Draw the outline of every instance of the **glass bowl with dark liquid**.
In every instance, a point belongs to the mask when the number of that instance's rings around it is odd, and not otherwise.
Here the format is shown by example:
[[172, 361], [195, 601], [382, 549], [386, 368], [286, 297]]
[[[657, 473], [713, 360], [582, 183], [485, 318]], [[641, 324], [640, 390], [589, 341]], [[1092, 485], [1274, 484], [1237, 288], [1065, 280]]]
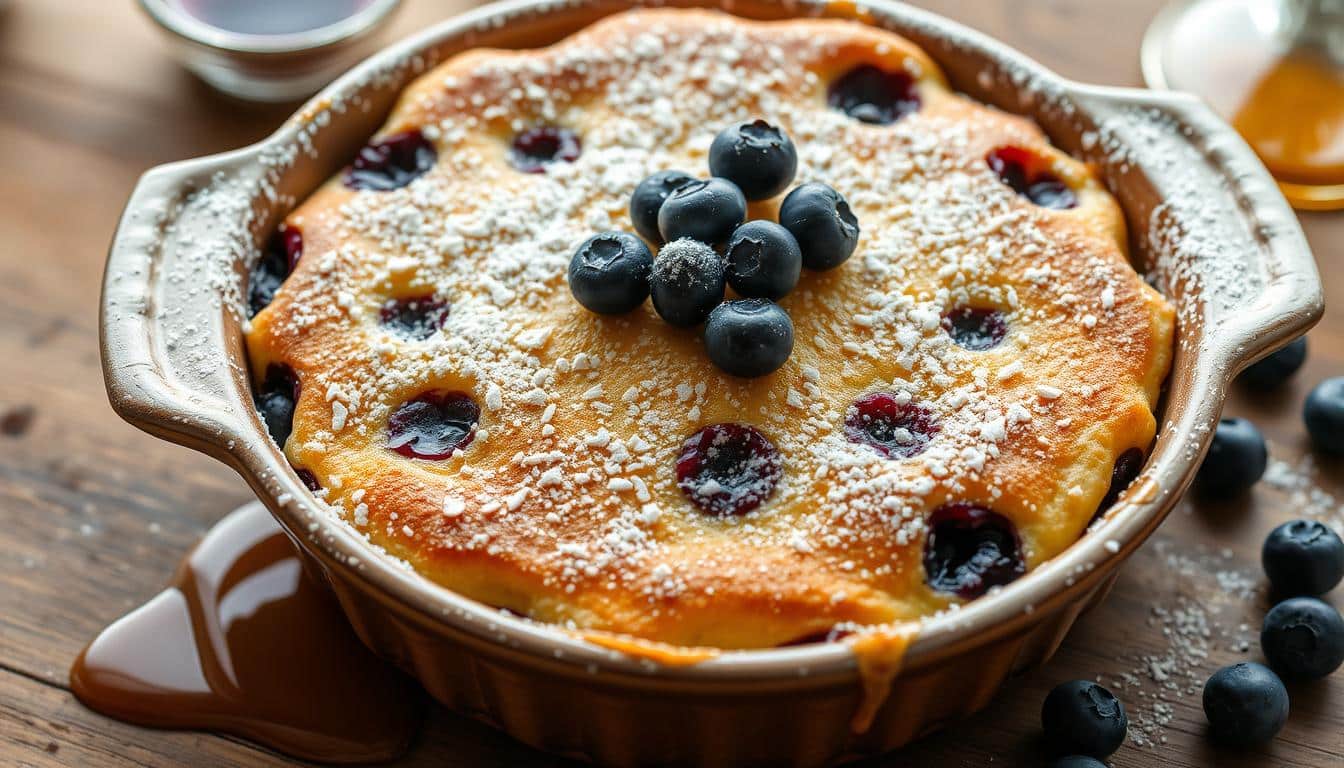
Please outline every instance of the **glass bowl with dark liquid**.
[[142, 8], [168, 35], [175, 53], [184, 66], [216, 89], [243, 99], [268, 102], [292, 101], [311, 95], [373, 50], [377, 33], [401, 0], [138, 0]]

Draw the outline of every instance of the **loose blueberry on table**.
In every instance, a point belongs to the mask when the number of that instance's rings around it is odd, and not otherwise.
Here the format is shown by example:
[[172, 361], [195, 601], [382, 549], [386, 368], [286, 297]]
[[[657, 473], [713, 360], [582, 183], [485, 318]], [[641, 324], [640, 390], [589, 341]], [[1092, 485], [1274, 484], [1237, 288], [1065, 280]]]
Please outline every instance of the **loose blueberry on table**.
[[1264, 619], [1261, 636], [1262, 649], [1270, 665], [1278, 674], [1287, 679], [1318, 679], [1327, 676], [1344, 663], [1344, 619], [1334, 607], [1314, 597], [1294, 597], [1283, 601], [1272, 608]]
[[1306, 337], [1302, 336], [1246, 368], [1238, 378], [1242, 384], [1253, 389], [1265, 391], [1271, 390], [1281, 385], [1302, 367], [1306, 359], [1308, 350]]
[[1196, 490], [1207, 497], [1224, 498], [1235, 496], [1248, 490], [1264, 475], [1268, 461], [1268, 453], [1264, 438], [1259, 429], [1249, 420], [1237, 417], [1221, 419], [1218, 424], [1208, 453], [1197, 473], [1195, 481]]
[[740, 516], [757, 508], [771, 496], [783, 473], [782, 460], [773, 443], [754, 427], [740, 424], [716, 424], [705, 427], [687, 439], [676, 462], [675, 473], [678, 487], [696, 507], [707, 513], [722, 516]]
[[897, 71], [887, 71], [871, 65], [862, 65], [849, 71], [834, 81], [828, 89], [827, 99], [828, 105], [864, 123], [880, 125], [890, 124], [919, 110], [921, 102], [914, 79], [908, 73]]
[[780, 207], [779, 223], [793, 235], [801, 249], [803, 266], [809, 269], [821, 271], [835, 268], [847, 260], [856, 248], [860, 232], [858, 222], [844, 197], [830, 186], [818, 183], [809, 183], [797, 187], [786, 196]]
[[1210, 734], [1215, 740], [1234, 746], [1252, 746], [1268, 742], [1280, 731], [1286, 722], [1289, 710], [1288, 693], [1279, 677], [1269, 668], [1255, 662], [1243, 662], [1220, 669], [1211, 676], [1203, 689], [1203, 707], [1209, 724]]
[[704, 343], [709, 357], [721, 370], [740, 377], [759, 377], [777, 370], [790, 356], [794, 343], [794, 329], [788, 314], [777, 305], [763, 299], [742, 299], [720, 303], [710, 314], [704, 330]]
[[929, 519], [923, 559], [928, 586], [936, 592], [954, 594], [964, 599], [979, 597], [993, 587], [1008, 584], [1026, 572], [1017, 531], [1010, 520], [986, 508], [972, 504], [956, 503], [936, 509]]
[[589, 238], [575, 252], [568, 269], [568, 282], [574, 298], [588, 310], [598, 314], [621, 314], [631, 311], [642, 304], [649, 295], [649, 279], [653, 263], [653, 257], [647, 245], [637, 237], [628, 233], [612, 231], [600, 233]]
[[1107, 764], [1102, 761], [1092, 757], [1080, 755], [1071, 755], [1058, 758], [1053, 761], [1049, 764], [1049, 768], [1108, 768]]
[[779, 224], [764, 220], [754, 220], [739, 226], [729, 240], [724, 250], [727, 282], [737, 293], [745, 297], [778, 300], [793, 290], [799, 279], [802, 267], [802, 254], [796, 239]]
[[729, 180], [714, 177], [706, 180], [696, 180], [682, 185], [673, 190], [663, 202], [658, 215], [659, 230], [664, 240], [669, 242], [685, 238], [713, 245], [725, 242], [739, 224], [746, 219], [747, 201], [741, 190]]
[[1262, 565], [1275, 593], [1281, 596], [1309, 596], [1320, 595], [1330, 591], [1344, 579], [1344, 541], [1332, 530], [1321, 522], [1313, 520], [1294, 520], [1276, 527], [1265, 540], [1261, 555]]
[[479, 406], [467, 394], [460, 392], [431, 391], [422, 394], [398, 407], [388, 420], [387, 435], [388, 447], [403, 456], [428, 460], [442, 460], [451, 457], [454, 451], [467, 447], [473, 439], [480, 414]]
[[1085, 755], [1101, 759], [1113, 754], [1122, 744], [1127, 734], [1128, 720], [1123, 705], [1109, 690], [1094, 682], [1085, 680], [1075, 680], [1059, 684], [1048, 695], [1043, 704], [1041, 717], [1046, 739], [1057, 753]]
[[650, 243], [659, 244], [664, 243], [658, 224], [658, 214], [664, 202], [673, 191], [682, 186], [696, 180], [693, 176], [678, 170], [663, 170], [655, 173], [641, 181], [632, 194], [629, 211], [635, 231]]
[[509, 160], [515, 169], [523, 173], [536, 174], [545, 173], [551, 164], [576, 161], [581, 153], [581, 143], [579, 137], [573, 131], [553, 126], [536, 126], [523, 131], [514, 138], [509, 151]]
[[783, 191], [792, 181], [796, 173], [798, 160], [796, 149], [788, 135], [778, 128], [760, 119], [751, 122], [736, 124], [720, 132], [711, 144], [708, 161], [711, 175], [728, 179], [739, 187], [748, 200], [756, 201], [771, 198]]
[[1305, 401], [1303, 415], [1308, 432], [1316, 449], [1329, 454], [1344, 454], [1344, 376], [1324, 380], [1312, 390]]
[[351, 189], [385, 192], [405, 187], [432, 168], [437, 160], [437, 152], [433, 144], [417, 129], [389, 135], [373, 141], [360, 150], [352, 164], [345, 172], [344, 184]]
[[689, 238], [672, 241], [663, 246], [653, 264], [649, 280], [649, 288], [655, 310], [664, 321], [676, 327], [692, 327], [704, 322], [712, 310], [722, 302], [725, 290], [725, 277], [722, 259], [708, 244]]

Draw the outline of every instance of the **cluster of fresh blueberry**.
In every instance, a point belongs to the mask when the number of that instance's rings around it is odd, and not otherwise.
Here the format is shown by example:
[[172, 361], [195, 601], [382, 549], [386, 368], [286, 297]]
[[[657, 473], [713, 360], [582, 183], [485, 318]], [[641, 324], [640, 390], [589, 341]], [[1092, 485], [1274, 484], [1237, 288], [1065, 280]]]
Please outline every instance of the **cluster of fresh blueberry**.
[[1335, 608], [1317, 597], [1333, 589], [1344, 577], [1344, 540], [1319, 521], [1295, 520], [1276, 527], [1263, 543], [1262, 563], [1275, 597], [1283, 598], [1265, 616], [1260, 637], [1261, 648], [1269, 666], [1247, 661], [1222, 668], [1211, 676], [1203, 691], [1203, 705], [1212, 734], [1218, 741], [1239, 747], [1269, 742], [1285, 724], [1289, 711], [1289, 695], [1281, 679], [1314, 680], [1326, 677], [1344, 663], [1344, 619]]
[[[788, 314], [775, 302], [795, 288], [803, 269], [826, 270], [839, 266], [855, 251], [860, 226], [844, 198], [833, 187], [811, 182], [794, 188], [781, 202], [778, 222], [761, 219], [747, 221], [748, 202], [771, 199], [791, 185], [797, 170], [797, 151], [785, 131], [760, 120], [730, 126], [717, 135], [709, 150], [710, 179], [699, 179], [681, 171], [663, 170], [644, 179], [634, 190], [630, 203], [631, 220], [638, 235], [617, 231], [602, 232], [586, 240], [574, 254], [567, 273], [572, 296], [587, 309], [598, 314], [623, 314], [635, 309], [651, 296], [655, 311], [670, 325], [687, 328], [704, 325], [704, 343], [710, 359], [722, 370], [741, 377], [761, 377], [779, 368], [793, 351], [794, 329]], [[727, 286], [741, 298], [724, 301]], [[656, 258], [648, 244], [660, 246]]]
[[[1285, 724], [1289, 709], [1288, 693], [1281, 679], [1312, 680], [1326, 677], [1344, 662], [1344, 618], [1330, 605], [1316, 597], [1333, 589], [1344, 577], [1344, 540], [1319, 521], [1297, 520], [1275, 527], [1264, 543], [1261, 559], [1274, 594], [1284, 598], [1265, 615], [1260, 640], [1268, 666], [1247, 661], [1219, 669], [1208, 679], [1202, 696], [1211, 736], [1226, 745], [1247, 746], [1268, 742]], [[1123, 705], [1109, 690], [1091, 681], [1079, 680], [1059, 684], [1044, 700], [1042, 722], [1047, 742], [1059, 757], [1050, 768], [1104, 768], [1104, 760], [1123, 744], [1128, 723]]]

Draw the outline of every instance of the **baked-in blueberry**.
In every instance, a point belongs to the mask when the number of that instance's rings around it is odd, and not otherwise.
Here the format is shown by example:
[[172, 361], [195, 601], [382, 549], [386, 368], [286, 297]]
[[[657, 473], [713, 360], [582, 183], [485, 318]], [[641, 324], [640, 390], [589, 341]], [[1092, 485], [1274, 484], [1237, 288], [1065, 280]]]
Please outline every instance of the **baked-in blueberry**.
[[1007, 319], [1003, 312], [996, 309], [965, 306], [959, 306], [946, 313], [942, 318], [941, 325], [957, 345], [972, 351], [983, 351], [994, 347], [1001, 343], [1008, 330]]
[[1344, 454], [1344, 377], [1335, 377], [1321, 382], [1309, 394], [1304, 405], [1303, 415], [1305, 423], [1313, 444], [1319, 451], [1335, 454]]
[[1086, 680], [1076, 680], [1058, 684], [1048, 695], [1043, 704], [1041, 717], [1046, 739], [1058, 753], [1088, 755], [1097, 758], [1105, 758], [1117, 750], [1126, 737], [1128, 722], [1123, 705], [1108, 689], [1094, 682]]
[[1029, 150], [1010, 146], [993, 150], [986, 158], [987, 163], [1003, 183], [1038, 206], [1058, 210], [1066, 210], [1078, 206], [1077, 196], [1067, 184], [1048, 170], [1042, 168], [1043, 162]]
[[648, 176], [636, 186], [630, 201], [629, 212], [636, 231], [649, 242], [661, 244], [663, 239], [658, 226], [658, 215], [664, 201], [676, 188], [696, 180], [692, 175], [676, 170], [663, 170]]
[[847, 409], [844, 425], [845, 436], [851, 442], [869, 446], [882, 456], [895, 459], [907, 458], [923, 452], [939, 430], [938, 420], [928, 408], [889, 392], [873, 392], [859, 398]]
[[794, 329], [788, 314], [776, 304], [764, 299], [743, 299], [720, 303], [710, 314], [704, 332], [704, 342], [708, 356], [720, 369], [733, 375], [748, 378], [763, 376], [777, 370], [790, 356], [794, 343]]
[[1305, 362], [1308, 350], [1306, 337], [1302, 336], [1245, 369], [1238, 379], [1243, 384], [1256, 390], [1268, 390], [1278, 387], [1294, 374]]
[[748, 200], [764, 200], [779, 194], [792, 182], [797, 170], [797, 151], [788, 135], [781, 129], [759, 119], [749, 123], [739, 123], [725, 129], [717, 135], [710, 147], [708, 161], [712, 176], [729, 179], [740, 188]]
[[303, 239], [300, 229], [282, 224], [277, 231], [267, 242], [261, 254], [250, 270], [248, 284], [248, 305], [250, 316], [254, 316], [271, 303], [283, 283], [296, 266], [302, 255]]
[[908, 73], [897, 71], [888, 71], [866, 64], [854, 68], [835, 80], [828, 89], [827, 100], [829, 106], [839, 110], [859, 121], [872, 124], [889, 124], [918, 110], [921, 102], [914, 80]]
[[513, 167], [521, 172], [533, 174], [545, 173], [548, 167], [554, 163], [575, 161], [581, 155], [581, 142], [577, 134], [568, 129], [546, 125], [529, 128], [516, 135], [509, 149], [509, 160]]
[[1071, 755], [1058, 758], [1053, 761], [1049, 764], [1048, 768], [1107, 768], [1107, 764], [1100, 760], [1088, 756], [1080, 755]]
[[1261, 631], [1261, 647], [1271, 667], [1282, 677], [1290, 679], [1319, 679], [1328, 675], [1344, 663], [1344, 619], [1334, 607], [1314, 597], [1293, 597], [1278, 603], [1266, 614]]
[[1216, 740], [1235, 746], [1250, 746], [1268, 742], [1281, 730], [1287, 719], [1289, 711], [1288, 693], [1279, 677], [1269, 667], [1253, 662], [1241, 662], [1218, 670], [1208, 680], [1203, 691], [1203, 707], [1209, 724], [1210, 734]]
[[1265, 441], [1259, 429], [1250, 421], [1239, 417], [1221, 419], [1218, 424], [1209, 451], [1196, 475], [1195, 484], [1201, 494], [1211, 497], [1230, 497], [1245, 492], [1263, 476], [1267, 466], [1268, 456]]
[[757, 508], [771, 496], [783, 473], [782, 458], [773, 444], [763, 433], [749, 425], [728, 423], [706, 426], [686, 440], [676, 461], [675, 472], [678, 487], [697, 508], [707, 513], [723, 516], [743, 515]]
[[426, 295], [389, 299], [380, 307], [379, 317], [381, 325], [401, 337], [412, 341], [422, 341], [430, 338], [440, 331], [449, 318], [450, 306], [448, 302], [430, 294]]
[[797, 187], [786, 196], [780, 207], [779, 221], [796, 239], [801, 249], [803, 266], [813, 270], [828, 270], [838, 266], [848, 259], [855, 250], [860, 234], [859, 224], [844, 197], [827, 185], [819, 183], [808, 183]]
[[344, 175], [343, 182], [347, 187], [358, 190], [389, 191], [404, 187], [433, 168], [437, 158], [437, 151], [432, 143], [417, 129], [393, 134], [374, 140], [361, 149]]
[[262, 384], [258, 389], [255, 398], [255, 405], [272, 438], [282, 449], [292, 431], [294, 413], [300, 394], [300, 381], [289, 366], [281, 364], [270, 364], [267, 368]]
[[1112, 506], [1139, 475], [1145, 462], [1144, 452], [1137, 448], [1130, 448], [1122, 452], [1113, 465], [1112, 477], [1107, 491], [1095, 515], [1099, 516]]
[[964, 599], [971, 599], [981, 596], [991, 588], [1008, 584], [1023, 574], [1026, 569], [1016, 528], [1007, 518], [985, 507], [967, 503], [952, 503], [935, 510], [928, 521], [923, 560], [926, 582], [933, 591], [954, 594]]
[[466, 448], [474, 438], [480, 415], [480, 408], [470, 396], [462, 392], [433, 390], [424, 393], [398, 406], [388, 419], [387, 432], [388, 447], [406, 457], [429, 460], [443, 460], [451, 457], [455, 450]]
[[1312, 520], [1294, 520], [1276, 527], [1265, 540], [1262, 549], [1262, 566], [1276, 594], [1280, 596], [1307, 596], [1324, 594], [1334, 588], [1344, 577], [1344, 540], [1323, 523]]
[[754, 220], [741, 225], [734, 231], [725, 248], [726, 278], [729, 285], [741, 296], [777, 300], [790, 292], [799, 280], [802, 264], [801, 250], [795, 238], [785, 228], [773, 222], [762, 220]]
[[592, 236], [577, 249], [571, 260], [568, 272], [570, 290], [576, 300], [587, 309], [598, 314], [622, 314], [637, 308], [649, 296], [649, 278], [654, 258], [645, 242], [631, 233], [608, 231]]
[[688, 327], [699, 325], [723, 299], [725, 287], [724, 265], [721, 258], [710, 246], [698, 240], [684, 238], [669, 242], [660, 250], [653, 264], [649, 285], [654, 308], [661, 318], [673, 326]]
[[746, 219], [747, 201], [741, 190], [729, 180], [715, 177], [707, 180], [693, 180], [674, 189], [663, 202], [658, 214], [658, 226], [663, 239], [669, 242], [688, 237], [714, 246], [725, 242], [737, 226]]

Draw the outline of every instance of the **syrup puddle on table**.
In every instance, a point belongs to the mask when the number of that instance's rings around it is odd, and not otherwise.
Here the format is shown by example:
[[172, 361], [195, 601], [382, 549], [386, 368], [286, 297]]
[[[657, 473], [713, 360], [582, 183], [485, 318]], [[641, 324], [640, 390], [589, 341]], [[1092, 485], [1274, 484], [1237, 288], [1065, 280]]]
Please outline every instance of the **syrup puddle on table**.
[[389, 760], [403, 753], [417, 730], [423, 709], [424, 695], [408, 678], [369, 651], [358, 639], [327, 588], [307, 574], [294, 546], [264, 507], [254, 501], [219, 521], [182, 563], [169, 587], [101, 632], [76, 659], [70, 674], [73, 693], [88, 707], [117, 719], [148, 727], [224, 731], [298, 758], [331, 763], [361, 763]]

